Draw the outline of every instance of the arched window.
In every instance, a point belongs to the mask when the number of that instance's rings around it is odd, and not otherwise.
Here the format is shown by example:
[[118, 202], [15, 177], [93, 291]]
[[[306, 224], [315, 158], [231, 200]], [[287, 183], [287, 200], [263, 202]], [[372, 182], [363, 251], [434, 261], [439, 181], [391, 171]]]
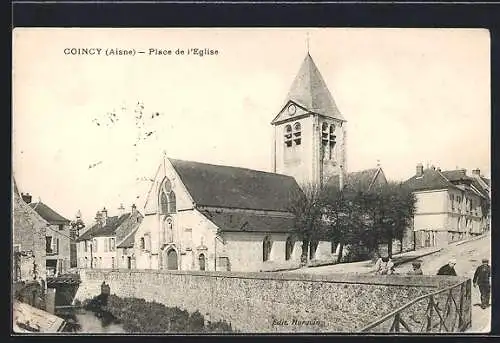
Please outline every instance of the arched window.
[[295, 145], [300, 145], [301, 143], [301, 124], [298, 122], [296, 122], [293, 127], [293, 136]]
[[171, 213], [175, 213], [176, 211], [176, 199], [175, 194], [173, 191], [169, 191], [171, 192], [168, 195], [168, 212]]
[[175, 194], [172, 189], [172, 186], [170, 180], [166, 178], [162, 183], [159, 189], [159, 206], [160, 214], [163, 215], [176, 212], [176, 199]]
[[293, 251], [294, 243], [292, 237], [288, 237], [286, 241], [285, 250], [285, 260], [290, 260]]
[[205, 263], [206, 261], [205, 256], [204, 254], [200, 254], [199, 257], [199, 267], [201, 271], [204, 271], [205, 269]]
[[335, 129], [335, 124], [328, 124], [327, 122], [323, 122], [322, 127], [322, 136], [321, 153], [322, 159], [328, 159], [330, 160], [334, 158], [334, 149], [336, 142], [336, 136], [334, 135]]
[[162, 190], [160, 201], [160, 214], [164, 215], [168, 213], [168, 199], [166, 194]]
[[263, 260], [264, 262], [269, 260], [270, 258], [271, 248], [271, 244], [272, 244], [269, 236], [266, 236], [263, 241]]
[[291, 147], [292, 145], [292, 126], [290, 125], [286, 125], [285, 128], [284, 139], [286, 147]]

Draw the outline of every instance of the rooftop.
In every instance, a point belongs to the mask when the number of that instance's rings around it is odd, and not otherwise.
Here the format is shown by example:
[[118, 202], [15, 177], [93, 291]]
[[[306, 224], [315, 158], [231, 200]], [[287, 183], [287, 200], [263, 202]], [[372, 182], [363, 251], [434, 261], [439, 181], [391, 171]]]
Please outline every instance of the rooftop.
[[174, 159], [169, 160], [190, 194], [197, 205], [219, 207], [262, 210], [277, 211], [288, 211], [292, 193], [301, 191], [294, 178], [290, 176], [236, 167], [215, 165]]

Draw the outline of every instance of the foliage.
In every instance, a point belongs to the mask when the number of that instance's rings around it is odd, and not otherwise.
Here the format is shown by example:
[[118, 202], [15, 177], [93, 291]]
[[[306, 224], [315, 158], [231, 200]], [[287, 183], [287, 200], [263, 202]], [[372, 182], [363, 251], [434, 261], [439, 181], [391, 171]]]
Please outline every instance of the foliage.
[[[399, 183], [393, 182], [376, 185], [369, 189], [360, 182], [350, 184], [341, 190], [337, 184], [331, 184], [323, 187], [307, 185], [302, 193], [293, 196], [290, 210], [295, 216], [295, 231], [307, 244], [313, 240], [325, 240], [339, 242], [341, 246], [338, 261], [353, 261], [368, 258], [371, 251], [374, 251], [380, 242], [388, 242], [391, 253], [393, 238], [402, 239], [406, 228], [410, 225], [415, 212], [416, 198], [412, 192]], [[349, 245], [349, 256], [342, 257], [343, 245]]]
[[143, 299], [131, 298], [121, 298], [114, 295], [110, 295], [107, 304], [102, 309], [111, 313], [123, 326], [126, 331], [136, 333], [155, 333], [178, 332], [232, 332], [231, 325], [225, 322], [217, 322], [205, 324], [205, 318], [199, 311], [189, 314], [190, 313], [177, 307], [166, 307], [165, 305], [155, 302], [150, 302]]

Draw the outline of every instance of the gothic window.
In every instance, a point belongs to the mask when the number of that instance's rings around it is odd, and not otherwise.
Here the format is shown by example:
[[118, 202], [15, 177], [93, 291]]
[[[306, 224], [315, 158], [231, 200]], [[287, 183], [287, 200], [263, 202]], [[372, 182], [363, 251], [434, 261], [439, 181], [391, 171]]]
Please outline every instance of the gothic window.
[[269, 260], [270, 258], [271, 248], [271, 244], [272, 244], [269, 236], [266, 236], [263, 241], [263, 260], [264, 262]]
[[160, 194], [160, 214], [165, 215], [169, 213], [176, 213], [176, 199], [175, 194], [171, 188], [171, 182], [166, 178], [159, 190]]
[[293, 126], [293, 138], [295, 145], [300, 145], [301, 143], [301, 124], [298, 122], [296, 122]]
[[293, 250], [293, 246], [294, 246], [293, 242], [292, 237], [288, 237], [286, 241], [285, 250], [285, 260], [290, 260]]
[[160, 214], [164, 215], [168, 213], [168, 199], [166, 193], [163, 191], [162, 190], [160, 201], [160, 208], [161, 210]]
[[292, 126], [290, 125], [286, 125], [285, 130], [284, 139], [286, 147], [291, 147], [292, 145]]
[[176, 200], [175, 193], [172, 191], [171, 190], [168, 196], [168, 209], [169, 213], [173, 213], [176, 212]]

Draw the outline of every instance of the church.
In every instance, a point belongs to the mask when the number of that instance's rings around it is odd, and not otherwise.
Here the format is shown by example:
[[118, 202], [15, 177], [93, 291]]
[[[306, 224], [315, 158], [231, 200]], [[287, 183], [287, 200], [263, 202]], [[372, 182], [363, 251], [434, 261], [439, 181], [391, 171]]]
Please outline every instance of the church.
[[[302, 244], [293, 234], [294, 217], [289, 206], [294, 193], [299, 192], [301, 188], [310, 184], [319, 184], [333, 178], [337, 180], [347, 174], [346, 157], [346, 121], [340, 112], [325, 82], [311, 56], [307, 53], [282, 107], [271, 122], [274, 135], [272, 173], [242, 168], [179, 160], [163, 156], [159, 164], [143, 210], [144, 217], [135, 235], [134, 248], [137, 269], [244, 271], [266, 271], [295, 268], [301, 264]], [[309, 260], [332, 260], [338, 247], [331, 242], [316, 242], [307, 253]], [[386, 178], [379, 167], [372, 173], [368, 173], [369, 183]]]

